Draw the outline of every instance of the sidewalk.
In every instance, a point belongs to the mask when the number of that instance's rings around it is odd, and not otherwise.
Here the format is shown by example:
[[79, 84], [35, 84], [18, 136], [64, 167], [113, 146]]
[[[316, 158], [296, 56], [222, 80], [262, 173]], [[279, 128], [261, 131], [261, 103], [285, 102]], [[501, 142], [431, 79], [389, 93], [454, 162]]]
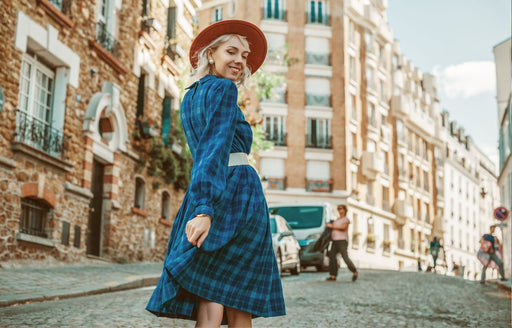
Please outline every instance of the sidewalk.
[[102, 263], [97, 262], [45, 267], [25, 267], [0, 269], [0, 307], [4, 307], [29, 302], [38, 302], [48, 300], [83, 296], [88, 295], [156, 285], [161, 273], [163, 263], [147, 263], [124, 264]]

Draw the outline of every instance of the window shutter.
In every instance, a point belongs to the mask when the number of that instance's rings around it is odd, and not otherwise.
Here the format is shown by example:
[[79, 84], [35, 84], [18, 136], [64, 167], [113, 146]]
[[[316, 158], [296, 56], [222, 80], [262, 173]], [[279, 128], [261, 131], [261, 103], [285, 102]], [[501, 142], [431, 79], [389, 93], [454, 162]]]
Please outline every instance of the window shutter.
[[176, 7], [172, 6], [173, 7], [168, 7], [167, 14], [167, 37], [170, 39], [174, 39], [176, 36]]
[[139, 80], [138, 90], [137, 101], [137, 110], [136, 114], [137, 118], [144, 115], [145, 92], [145, 79], [146, 75], [145, 74], [141, 74]]
[[171, 123], [172, 101], [172, 97], [165, 97], [163, 101], [162, 110], [162, 125], [161, 132], [164, 144], [168, 146], [169, 144], [168, 136], [169, 136], [171, 129]]

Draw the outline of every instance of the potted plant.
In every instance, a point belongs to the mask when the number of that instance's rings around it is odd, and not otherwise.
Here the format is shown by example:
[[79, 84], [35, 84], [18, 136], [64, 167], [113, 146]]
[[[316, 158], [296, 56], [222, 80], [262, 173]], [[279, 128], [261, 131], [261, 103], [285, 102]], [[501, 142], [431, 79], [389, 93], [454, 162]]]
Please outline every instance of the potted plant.
[[375, 238], [376, 238], [374, 234], [372, 233], [368, 233], [367, 236], [367, 241], [369, 242], [373, 242], [371, 243], [375, 242]]

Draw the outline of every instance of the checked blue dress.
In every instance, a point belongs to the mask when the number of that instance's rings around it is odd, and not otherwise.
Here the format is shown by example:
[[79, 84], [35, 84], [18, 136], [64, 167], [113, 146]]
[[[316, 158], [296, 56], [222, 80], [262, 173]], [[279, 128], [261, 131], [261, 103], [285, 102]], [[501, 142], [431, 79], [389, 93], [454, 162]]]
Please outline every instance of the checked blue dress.
[[[229, 154], [240, 152], [249, 153], [252, 142], [252, 130], [237, 104], [237, 87], [231, 80], [211, 75], [207, 75], [189, 87], [181, 105], [180, 113], [183, 127], [194, 162], [191, 174], [191, 181], [175, 219], [168, 244], [162, 275], [145, 309], [157, 315], [195, 320], [197, 315], [197, 296], [215, 302], [250, 313], [255, 317], [265, 317], [285, 315], [285, 308], [280, 277], [272, 245], [268, 210], [260, 180], [256, 172], [250, 165], [228, 166]], [[185, 232], [187, 222], [200, 212], [212, 216], [212, 224], [208, 235], [201, 247], [197, 248], [188, 242]]]

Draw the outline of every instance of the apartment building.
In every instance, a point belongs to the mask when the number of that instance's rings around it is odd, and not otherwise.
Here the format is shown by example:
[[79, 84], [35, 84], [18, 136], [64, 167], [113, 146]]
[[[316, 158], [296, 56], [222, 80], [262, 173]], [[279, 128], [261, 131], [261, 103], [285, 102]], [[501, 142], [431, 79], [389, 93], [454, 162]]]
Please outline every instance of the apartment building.
[[[511, 40], [510, 38], [495, 46], [493, 50], [495, 59], [496, 73], [497, 97], [499, 132], [499, 168], [498, 183], [500, 188], [501, 202], [500, 206], [506, 207], [509, 211], [512, 210], [512, 161], [511, 157], [512, 147], [512, 132], [511, 106], [512, 100], [511, 77]], [[510, 277], [512, 268], [511, 259], [512, 250], [511, 243], [511, 221], [510, 216], [502, 225], [504, 253], [504, 263], [506, 276]]]
[[457, 125], [456, 121], [450, 121], [448, 112], [442, 112], [441, 135], [445, 146], [439, 156], [439, 160], [444, 162], [443, 176], [445, 177], [442, 189], [444, 194], [443, 221], [444, 232], [443, 237], [448, 265], [454, 263], [464, 270], [464, 277], [468, 279], [479, 279], [482, 266], [475, 256], [480, 246], [480, 239], [483, 234], [489, 231], [489, 226], [494, 223], [493, 210], [499, 203], [499, 194], [496, 181], [496, 166], [478, 148], [469, 136], [465, 134], [464, 128]]
[[435, 133], [440, 120], [435, 80], [431, 75], [424, 74], [400, 53], [399, 43], [394, 40], [386, 18], [387, 1], [295, 1], [273, 0], [251, 1], [218, 1], [204, 1], [199, 14], [199, 29], [219, 20], [236, 18], [248, 20], [261, 27], [269, 42], [269, 52], [263, 70], [284, 77], [285, 82], [274, 90], [274, 96], [269, 99], [260, 99], [259, 107], [267, 139], [275, 143], [274, 149], [259, 154], [258, 168], [269, 184], [266, 192], [269, 202], [287, 202], [324, 201], [348, 204], [352, 223], [350, 227], [351, 244], [356, 266], [397, 269], [416, 267], [417, 257], [427, 262], [426, 248], [435, 231], [442, 232], [438, 218], [435, 174], [434, 151], [443, 145]]
[[184, 191], [179, 181], [168, 176], [164, 182], [158, 175], [158, 165], [150, 159], [164, 155], [179, 168], [185, 161], [171, 121], [173, 110], [179, 107], [181, 73], [188, 62], [187, 51], [196, 29], [192, 19], [201, 4], [200, 0], [141, 0], [133, 1], [111, 0], [83, 1], [59, 0], [5, 1], [0, 8], [3, 23], [0, 29], [5, 41], [0, 44], [0, 53], [5, 65], [1, 71], [0, 142], [0, 260], [53, 258], [66, 261], [75, 261], [87, 255], [118, 260], [150, 260], [163, 258], [174, 215], [179, 207]]

